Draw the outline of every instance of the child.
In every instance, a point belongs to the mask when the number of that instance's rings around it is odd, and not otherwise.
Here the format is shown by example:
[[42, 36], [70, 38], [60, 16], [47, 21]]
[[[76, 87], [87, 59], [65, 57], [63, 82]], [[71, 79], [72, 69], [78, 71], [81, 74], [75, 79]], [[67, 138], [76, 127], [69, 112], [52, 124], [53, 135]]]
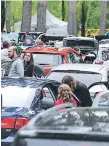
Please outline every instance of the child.
[[66, 103], [71, 103], [75, 105], [76, 106], [77, 106], [77, 102], [73, 99], [72, 94], [71, 88], [66, 84], [63, 84], [59, 86], [58, 91], [58, 98], [55, 104], [55, 106], [58, 105]]

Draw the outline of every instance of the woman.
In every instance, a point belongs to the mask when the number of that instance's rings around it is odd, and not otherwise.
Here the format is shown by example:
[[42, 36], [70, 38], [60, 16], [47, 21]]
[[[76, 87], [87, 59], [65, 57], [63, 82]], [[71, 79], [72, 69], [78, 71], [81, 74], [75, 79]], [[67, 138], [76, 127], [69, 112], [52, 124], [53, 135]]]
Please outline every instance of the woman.
[[70, 87], [66, 84], [63, 84], [59, 86], [58, 91], [58, 99], [55, 104], [55, 106], [58, 105], [66, 103], [71, 103], [75, 105], [76, 107], [77, 105], [77, 104], [72, 95], [72, 92]]
[[24, 57], [24, 76], [27, 77], [32, 77], [33, 75], [34, 66], [33, 61], [33, 57], [32, 53], [28, 53], [30, 52], [26, 53], [28, 52], [25, 53], [23, 59]]

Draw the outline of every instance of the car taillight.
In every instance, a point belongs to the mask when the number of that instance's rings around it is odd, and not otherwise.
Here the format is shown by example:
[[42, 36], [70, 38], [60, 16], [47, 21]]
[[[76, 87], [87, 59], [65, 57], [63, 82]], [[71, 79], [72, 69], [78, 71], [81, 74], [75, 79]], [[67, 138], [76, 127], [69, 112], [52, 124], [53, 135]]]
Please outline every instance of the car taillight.
[[25, 125], [29, 122], [29, 119], [27, 118], [4, 118], [6, 119], [2, 119], [1, 122], [1, 128], [10, 129], [14, 129], [12, 128], [16, 129], [19, 129]]
[[43, 97], [46, 97], [45, 91], [43, 89], [42, 92]]
[[109, 98], [109, 94], [107, 93], [103, 95], [102, 95], [100, 99], [99, 103], [106, 102]]
[[1, 120], [1, 128], [6, 128], [13, 129], [15, 125], [16, 118], [5, 118]]
[[105, 62], [101, 61], [96, 61], [95, 64], [103, 64]]
[[97, 91], [94, 95], [94, 98], [100, 93], [98, 92]]
[[29, 119], [25, 118], [17, 118], [16, 121], [15, 125], [15, 129], [19, 129], [25, 125], [29, 122]]

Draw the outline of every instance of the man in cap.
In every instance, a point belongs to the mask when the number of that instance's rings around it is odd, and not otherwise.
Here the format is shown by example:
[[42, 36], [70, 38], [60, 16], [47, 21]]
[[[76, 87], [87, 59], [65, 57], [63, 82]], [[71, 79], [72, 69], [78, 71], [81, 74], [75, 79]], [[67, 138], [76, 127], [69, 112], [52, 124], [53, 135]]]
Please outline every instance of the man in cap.
[[23, 62], [20, 56], [21, 54], [21, 49], [22, 51], [21, 47], [14, 46], [10, 46], [12, 47], [9, 47], [8, 52], [8, 56], [12, 61], [12, 63], [11, 63], [8, 75], [8, 77], [23, 77], [24, 75], [24, 67]]

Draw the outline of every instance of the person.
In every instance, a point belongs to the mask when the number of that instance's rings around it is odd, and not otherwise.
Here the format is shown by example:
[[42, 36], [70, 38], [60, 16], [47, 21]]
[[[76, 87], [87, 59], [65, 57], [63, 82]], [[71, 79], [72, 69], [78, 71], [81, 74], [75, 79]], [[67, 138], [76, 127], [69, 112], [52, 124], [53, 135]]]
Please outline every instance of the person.
[[72, 92], [70, 87], [66, 84], [61, 84], [58, 89], [58, 98], [55, 104], [55, 106], [66, 103], [69, 103], [67, 102], [74, 104], [76, 107], [77, 105], [77, 103], [74, 99], [72, 95]]
[[107, 37], [109, 37], [109, 30], [106, 34]]
[[3, 49], [8, 49], [10, 46], [11, 45], [7, 42], [9, 41], [4, 41], [3, 44]]
[[81, 83], [72, 77], [70, 76], [66, 76], [62, 79], [62, 83], [65, 84], [69, 85], [69, 86], [74, 94], [79, 100], [77, 100], [77, 102], [78, 106], [87, 107], [92, 106], [92, 102], [88, 88], [82, 83]]
[[21, 52], [21, 48], [19, 47], [11, 46], [10, 48], [9, 46], [8, 52], [8, 56], [12, 61], [12, 62], [9, 69], [8, 77], [23, 77], [24, 75], [24, 68], [22, 59], [20, 58]]
[[26, 34], [25, 32], [25, 36], [24, 45], [27, 46], [33, 46], [34, 42], [34, 40], [32, 36], [31, 37], [28, 31]]
[[33, 57], [32, 53], [27, 52], [29, 53], [26, 52], [23, 57], [24, 61], [24, 76], [28, 77], [32, 77], [33, 75], [34, 64], [33, 63]]
[[93, 38], [95, 36], [91, 35], [91, 33], [89, 30], [88, 32], [87, 38], [88, 37]]

